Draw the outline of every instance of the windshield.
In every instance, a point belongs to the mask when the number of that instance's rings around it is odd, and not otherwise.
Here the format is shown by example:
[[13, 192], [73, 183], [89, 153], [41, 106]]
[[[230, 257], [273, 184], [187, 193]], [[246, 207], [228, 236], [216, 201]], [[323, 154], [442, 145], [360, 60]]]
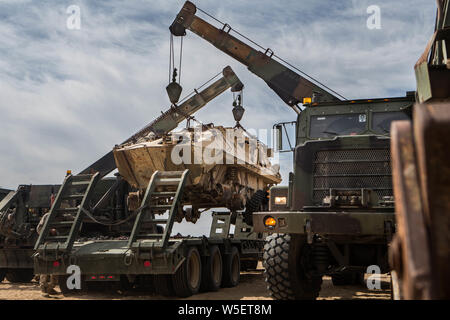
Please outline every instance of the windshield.
[[390, 132], [390, 126], [392, 121], [401, 120], [408, 120], [410, 117], [404, 112], [399, 111], [401, 112], [374, 112], [372, 115], [372, 121], [371, 125], [374, 132], [382, 134], [389, 134]]
[[310, 130], [309, 134], [311, 138], [315, 138], [332, 137], [342, 135], [356, 135], [366, 131], [366, 121], [367, 121], [365, 112], [358, 114], [329, 115], [319, 116], [311, 116], [310, 120]]

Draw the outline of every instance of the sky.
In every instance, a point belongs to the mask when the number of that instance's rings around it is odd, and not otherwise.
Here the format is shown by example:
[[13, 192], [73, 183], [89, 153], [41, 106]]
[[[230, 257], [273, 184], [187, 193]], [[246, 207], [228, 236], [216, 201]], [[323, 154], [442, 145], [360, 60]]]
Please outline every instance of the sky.
[[[153, 119], [170, 105], [164, 88], [168, 83], [169, 47], [169, 27], [185, 1], [174, 0], [98, 0], [53, 0], [0, 0], [0, 187], [14, 189], [20, 184], [60, 184], [67, 169], [79, 172]], [[278, 55], [349, 99], [404, 96], [406, 91], [415, 90], [414, 64], [420, 56], [433, 32], [436, 6], [434, 1], [412, 0], [305, 0], [255, 1], [229, 0], [215, 1], [199, 0], [193, 2], [199, 7], [265, 47], [269, 47]], [[185, 95], [222, 70], [226, 65], [230, 65], [244, 84], [244, 105], [246, 112], [241, 123], [245, 128], [270, 129], [276, 122], [296, 120], [296, 115], [268, 86], [239, 63], [189, 31], [184, 39], [181, 83]], [[231, 93], [226, 92], [198, 112], [195, 117], [205, 123], [228, 126], [234, 126]], [[372, 5], [380, 7], [381, 29], [369, 29], [367, 8]], [[80, 8], [80, 29], [69, 29], [67, 8], [73, 4]], [[292, 168], [292, 153], [281, 155], [281, 172], [285, 183]], [[175, 39], [176, 58], [178, 59], [179, 39]]]

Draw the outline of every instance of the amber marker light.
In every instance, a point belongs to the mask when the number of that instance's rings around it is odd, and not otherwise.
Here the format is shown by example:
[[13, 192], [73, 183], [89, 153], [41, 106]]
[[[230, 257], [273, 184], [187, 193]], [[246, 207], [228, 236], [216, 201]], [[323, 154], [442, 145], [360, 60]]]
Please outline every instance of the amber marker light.
[[264, 223], [266, 227], [273, 229], [276, 225], [276, 221], [273, 217], [269, 216], [265, 218]]
[[303, 99], [303, 104], [311, 104], [312, 100], [312, 98], [310, 97], [306, 97], [304, 98]]

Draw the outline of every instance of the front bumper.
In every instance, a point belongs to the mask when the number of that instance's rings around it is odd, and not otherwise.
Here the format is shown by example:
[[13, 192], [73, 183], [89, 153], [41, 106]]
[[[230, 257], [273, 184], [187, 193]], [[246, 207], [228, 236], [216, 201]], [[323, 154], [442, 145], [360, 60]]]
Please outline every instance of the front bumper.
[[[326, 236], [326, 235], [367, 236], [383, 236], [392, 232], [395, 221], [395, 212], [302, 212], [298, 211], [276, 212], [271, 212], [257, 212], [253, 214], [253, 223], [255, 232], [277, 233], [302, 234], [316, 234]], [[267, 216], [273, 217], [277, 222], [274, 227], [266, 227], [263, 222]]]

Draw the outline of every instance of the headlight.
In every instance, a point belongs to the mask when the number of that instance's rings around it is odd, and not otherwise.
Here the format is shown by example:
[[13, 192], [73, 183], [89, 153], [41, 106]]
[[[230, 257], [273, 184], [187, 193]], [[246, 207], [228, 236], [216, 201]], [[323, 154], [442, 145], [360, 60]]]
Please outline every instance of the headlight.
[[275, 197], [275, 204], [278, 205], [286, 205], [287, 201], [287, 198], [285, 197]]

